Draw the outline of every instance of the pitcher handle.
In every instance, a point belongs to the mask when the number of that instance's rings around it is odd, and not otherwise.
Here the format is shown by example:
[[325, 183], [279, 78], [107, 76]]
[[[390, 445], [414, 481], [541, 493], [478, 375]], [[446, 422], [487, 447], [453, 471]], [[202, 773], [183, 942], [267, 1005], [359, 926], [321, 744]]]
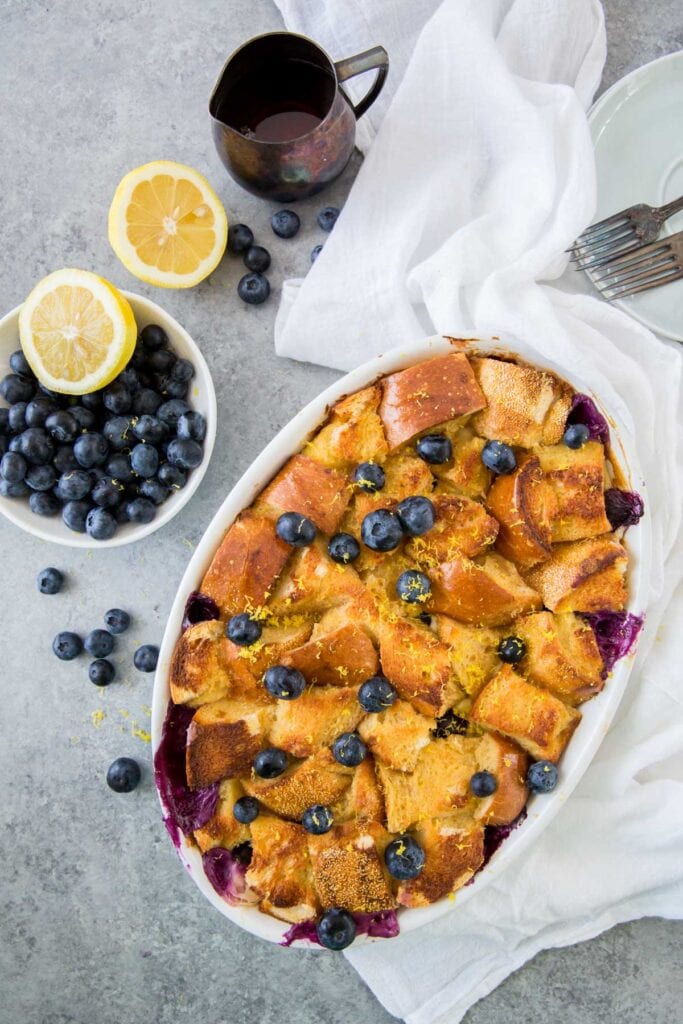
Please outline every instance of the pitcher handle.
[[373, 84], [366, 95], [353, 108], [356, 119], [360, 118], [369, 108], [379, 95], [383, 87], [389, 69], [389, 59], [386, 50], [381, 46], [375, 46], [368, 50], [348, 58], [337, 61], [334, 65], [338, 82], [341, 83], [352, 77], [370, 70], [377, 69], [377, 74]]

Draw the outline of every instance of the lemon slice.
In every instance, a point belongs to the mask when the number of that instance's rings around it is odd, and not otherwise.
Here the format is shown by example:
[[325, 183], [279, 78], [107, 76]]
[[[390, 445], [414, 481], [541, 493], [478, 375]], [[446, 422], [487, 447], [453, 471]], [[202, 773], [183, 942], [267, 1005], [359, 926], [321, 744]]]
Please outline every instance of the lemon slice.
[[117, 188], [109, 211], [108, 232], [110, 244], [126, 269], [145, 282], [165, 288], [184, 288], [196, 285], [210, 274], [218, 264], [226, 247], [228, 226], [225, 212], [218, 197], [204, 177], [191, 167], [169, 161], [156, 161], [131, 170], [122, 180]]
[[109, 282], [91, 272], [75, 269], [62, 269], [47, 276], [34, 287], [20, 310], [19, 319], [20, 342], [27, 360], [40, 382], [51, 390], [61, 393], [79, 395], [91, 392], [107, 385], [125, 366], [131, 357], [135, 346], [137, 330], [133, 312], [128, 302]]

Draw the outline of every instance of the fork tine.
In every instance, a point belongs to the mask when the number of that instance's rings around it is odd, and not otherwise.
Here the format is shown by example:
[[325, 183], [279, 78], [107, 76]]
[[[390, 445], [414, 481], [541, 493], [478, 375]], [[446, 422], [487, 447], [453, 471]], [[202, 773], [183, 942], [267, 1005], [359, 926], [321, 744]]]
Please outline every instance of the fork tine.
[[635, 229], [633, 225], [627, 224], [623, 224], [606, 232], [602, 232], [587, 240], [580, 236], [567, 251], [576, 253], [582, 250], [588, 251], [592, 251], [598, 247], [612, 245], [621, 238], [631, 236], [635, 234]]
[[604, 254], [591, 255], [579, 257], [570, 256], [570, 260], [574, 265], [574, 269], [582, 271], [601, 267], [613, 261], [616, 257], [633, 253], [640, 247], [639, 243], [637, 239], [633, 239], [613, 250], [607, 250]]
[[616, 274], [606, 275], [599, 279], [594, 279], [597, 287], [606, 290], [624, 285], [638, 284], [657, 274], [665, 273], [671, 269], [677, 269], [677, 264], [675, 258], [669, 258], [662, 261], [641, 263], [625, 272], [620, 272]]
[[594, 234], [616, 226], [621, 222], [628, 223], [630, 219], [630, 207], [600, 221], [590, 225], [583, 231], [579, 237], [589, 237]]
[[620, 257], [607, 263], [594, 271], [594, 277], [599, 280], [614, 276], [625, 275], [629, 273], [638, 272], [663, 262], [668, 262], [677, 259], [668, 246], [657, 251], [643, 254], [640, 248], [625, 256], [630, 258]]
[[622, 288], [612, 289], [605, 289], [602, 293], [603, 297], [610, 301], [642, 292], [671, 283], [678, 280], [683, 279], [683, 267], [663, 277], [658, 277], [650, 281], [645, 282], [635, 287], [626, 286]]
[[625, 269], [635, 263], [641, 262], [645, 259], [653, 257], [671, 251], [670, 242], [670, 235], [647, 245], [638, 247], [636, 251], [615, 256], [609, 263], [609, 268], [614, 270]]

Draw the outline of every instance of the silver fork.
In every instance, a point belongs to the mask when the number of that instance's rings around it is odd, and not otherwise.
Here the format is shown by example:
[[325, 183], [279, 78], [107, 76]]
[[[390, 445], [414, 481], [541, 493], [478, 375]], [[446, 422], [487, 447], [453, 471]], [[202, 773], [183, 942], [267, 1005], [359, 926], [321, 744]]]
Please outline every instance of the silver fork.
[[683, 230], [636, 250], [612, 259], [607, 265], [592, 272], [591, 278], [603, 297], [610, 301], [667, 284], [683, 278]]
[[646, 204], [638, 204], [628, 208], [588, 227], [577, 239], [569, 250], [571, 254], [570, 259], [578, 270], [585, 270], [604, 265], [616, 256], [623, 255], [656, 240], [662, 225], [669, 218], [683, 208], [683, 196], [661, 207], [653, 207]]

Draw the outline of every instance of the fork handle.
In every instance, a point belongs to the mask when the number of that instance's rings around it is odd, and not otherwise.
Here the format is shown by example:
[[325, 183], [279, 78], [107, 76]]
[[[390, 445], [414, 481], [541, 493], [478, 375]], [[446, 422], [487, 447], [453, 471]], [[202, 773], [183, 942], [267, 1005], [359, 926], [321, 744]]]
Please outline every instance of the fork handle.
[[662, 223], [681, 210], [683, 210], [683, 196], [678, 198], [661, 207], [657, 211], [657, 219]]

